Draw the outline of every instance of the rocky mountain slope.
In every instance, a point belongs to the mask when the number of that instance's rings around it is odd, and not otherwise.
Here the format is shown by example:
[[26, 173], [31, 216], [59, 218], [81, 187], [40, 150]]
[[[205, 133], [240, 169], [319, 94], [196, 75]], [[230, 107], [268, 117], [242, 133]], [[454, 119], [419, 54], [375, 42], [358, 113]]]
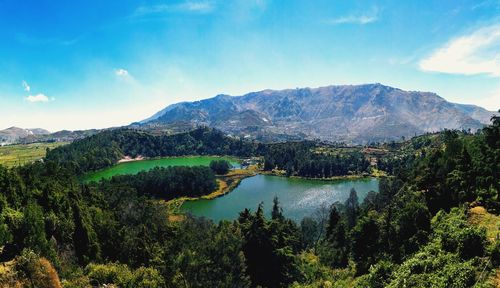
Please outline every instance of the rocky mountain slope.
[[277, 140], [295, 138], [318, 139], [332, 141], [343, 141], [353, 143], [365, 143], [371, 141], [388, 141], [444, 129], [477, 129], [486, 124], [494, 113], [477, 106], [451, 103], [434, 93], [427, 92], [407, 91], [378, 84], [368, 84], [364, 85], [349, 85], [280, 90], [267, 90], [251, 93], [241, 96], [220, 95], [206, 100], [173, 104], [160, 111], [151, 117], [136, 124], [147, 126], [164, 125], [190, 127], [204, 125], [216, 128], [231, 134], [264, 140]]
[[7, 144], [14, 143], [18, 141], [19, 139], [31, 136], [41, 135], [45, 135], [50, 134], [50, 132], [44, 129], [39, 128], [27, 129], [20, 128], [16, 127], [12, 127], [2, 130], [0, 130], [0, 143]]

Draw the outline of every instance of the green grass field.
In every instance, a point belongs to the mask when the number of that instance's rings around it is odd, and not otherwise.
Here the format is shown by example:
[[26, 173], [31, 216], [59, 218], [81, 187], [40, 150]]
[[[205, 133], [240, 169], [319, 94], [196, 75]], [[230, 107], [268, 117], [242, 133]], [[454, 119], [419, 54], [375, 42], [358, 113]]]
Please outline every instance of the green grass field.
[[0, 164], [8, 167], [12, 167], [21, 165], [35, 161], [44, 157], [46, 153], [46, 149], [48, 148], [52, 149], [59, 146], [67, 144], [67, 142], [57, 142], [53, 143], [43, 143], [21, 144], [4, 146], [0, 147]]
[[115, 175], [136, 174], [142, 171], [146, 171], [156, 167], [181, 166], [208, 166], [212, 160], [223, 159], [227, 160], [234, 165], [238, 165], [237, 159], [230, 157], [206, 156], [183, 156], [179, 157], [169, 157], [128, 162], [120, 163], [108, 168], [101, 170], [89, 173], [82, 178], [85, 182], [92, 181], [98, 181], [101, 179], [108, 179]]

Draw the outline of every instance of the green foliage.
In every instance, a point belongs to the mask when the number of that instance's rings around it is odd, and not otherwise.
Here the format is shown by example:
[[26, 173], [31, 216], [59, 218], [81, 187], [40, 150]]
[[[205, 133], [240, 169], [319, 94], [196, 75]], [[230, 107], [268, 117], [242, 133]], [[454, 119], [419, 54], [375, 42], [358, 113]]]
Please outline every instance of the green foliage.
[[463, 259], [468, 259], [479, 256], [483, 256], [485, 250], [486, 240], [486, 233], [485, 229], [477, 226], [471, 226], [467, 221], [466, 215], [462, 209], [454, 208], [450, 213], [446, 213], [443, 211], [438, 212], [432, 220], [433, 229], [435, 238], [439, 239], [444, 250], [449, 252], [456, 253]]
[[302, 244], [304, 249], [306, 249], [314, 247], [319, 239], [319, 225], [316, 220], [311, 217], [304, 217], [301, 221], [300, 225], [301, 233], [300, 241]]
[[387, 286], [391, 280], [393, 272], [396, 267], [397, 266], [392, 263], [386, 260], [382, 260], [369, 268], [369, 273], [361, 277], [357, 282], [356, 287], [365, 288], [383, 288]]
[[51, 248], [46, 236], [45, 232], [44, 219], [43, 212], [40, 206], [34, 203], [29, 203], [23, 212], [23, 221], [21, 227], [21, 233], [25, 236], [22, 243], [24, 247], [28, 247], [34, 250], [35, 254], [36, 253], [47, 255], [51, 254]]
[[[354, 190], [344, 205], [337, 204], [317, 218], [304, 218], [299, 227], [286, 217], [275, 198], [271, 219], [266, 219], [260, 205], [255, 213], [245, 209], [237, 221], [217, 223], [185, 215], [180, 221], [170, 222], [169, 211], [159, 198], [169, 199], [181, 196], [197, 196], [212, 192], [216, 188], [214, 173], [208, 167], [183, 167], [156, 169], [136, 175], [120, 176], [97, 183], [83, 184], [77, 181], [76, 174], [111, 165], [124, 155], [160, 156], [202, 154], [265, 155], [265, 170], [284, 169], [290, 175], [321, 177], [365, 172], [367, 162], [358, 150], [349, 151], [346, 155], [327, 153], [314, 142], [283, 143], [263, 145], [230, 138], [216, 131], [204, 128], [175, 135], [152, 135], [145, 132], [121, 129], [107, 131], [49, 152], [46, 161], [9, 169], [0, 166], [0, 256], [3, 261], [15, 259], [18, 274], [33, 279], [31, 286], [44, 287], [42, 283], [56, 283], [57, 273], [44, 257], [48, 258], [65, 278], [65, 287], [86, 287], [108, 283], [121, 287], [266, 287], [448, 287], [469, 287], [479, 280], [479, 287], [484, 286], [486, 277], [477, 278], [485, 268], [485, 276], [498, 266], [500, 251], [498, 241], [490, 244], [486, 239], [485, 231], [469, 223], [466, 209], [461, 208], [472, 202], [483, 204], [492, 213], [498, 210], [499, 120], [495, 118], [495, 123], [476, 135], [451, 131], [415, 139], [406, 144], [388, 144], [384, 147], [404, 150], [400, 156], [379, 161], [393, 175], [381, 181], [379, 194], [369, 193], [360, 206]], [[49, 272], [50, 277], [42, 277], [43, 271]]]
[[431, 243], [406, 261], [397, 269], [393, 272], [393, 279], [387, 286], [388, 288], [411, 287], [455, 287], [460, 288], [471, 287], [475, 281], [475, 268], [473, 263], [469, 261], [465, 262], [461, 261], [458, 255], [441, 250], [436, 243]]
[[350, 152], [346, 152], [341, 155], [333, 155], [326, 153], [319, 153], [314, 151], [320, 144], [310, 141], [304, 141], [302, 142], [295, 142], [279, 143], [267, 145], [263, 154], [264, 158], [264, 170], [270, 171], [274, 169], [285, 170], [288, 175], [295, 175], [313, 178], [327, 178], [337, 176], [366, 172], [368, 171], [369, 163], [365, 158], [363, 154], [358, 151]]
[[348, 236], [346, 230], [346, 226], [336, 206], [331, 205], [326, 231], [326, 239], [319, 248], [319, 253], [321, 261], [332, 267], [345, 267], [348, 262], [349, 247], [348, 242]]
[[243, 236], [240, 227], [228, 222], [222, 222], [215, 226], [203, 219], [190, 219], [182, 224], [176, 244], [180, 251], [174, 260], [175, 272], [173, 278], [173, 283], [175, 287], [185, 286], [192, 287], [250, 287], [250, 280], [246, 273], [246, 267], [245, 258], [243, 252]]
[[137, 191], [139, 195], [145, 195], [165, 199], [171, 199], [184, 196], [191, 197], [197, 197], [209, 194], [217, 189], [217, 184], [215, 176], [210, 168], [203, 166], [195, 166], [191, 167], [185, 166], [170, 166], [165, 168], [157, 167], [148, 171], [144, 171], [134, 175], [117, 175], [108, 180], [102, 180], [99, 184], [100, 188], [104, 190], [115, 189], [122, 187], [133, 188]]
[[275, 218], [270, 221], [265, 218], [263, 214], [262, 203], [254, 214], [245, 211], [240, 215], [239, 219], [244, 237], [244, 243], [242, 248], [246, 261], [248, 274], [252, 282], [252, 286], [275, 287], [286, 287], [292, 283], [295, 279], [300, 279], [301, 274], [298, 268], [296, 255], [300, 248], [300, 236], [299, 231], [294, 222], [280, 217]]
[[46, 160], [55, 161], [69, 167], [79, 174], [104, 168], [113, 165], [121, 158], [126, 155], [134, 157], [141, 155], [145, 157], [158, 157], [192, 155], [223, 155], [246, 156], [254, 155], [259, 148], [257, 144], [228, 137], [221, 132], [208, 128], [199, 128], [189, 132], [170, 135], [161, 134], [157, 135], [138, 130], [122, 129], [108, 130], [61, 147], [56, 148], [47, 153]]
[[110, 263], [108, 264], [89, 264], [85, 269], [85, 274], [87, 275], [89, 284], [95, 286], [101, 286], [105, 284], [113, 284], [119, 287], [129, 288], [140, 287], [146, 287], [157, 288], [164, 287], [165, 283], [159, 272], [155, 269], [151, 268], [140, 267], [136, 270], [132, 270], [126, 265], [115, 263]]
[[83, 210], [78, 203], [75, 203], [73, 210], [74, 224], [75, 222], [75, 229], [73, 237], [74, 247], [76, 255], [80, 264], [88, 264], [92, 260], [100, 260], [100, 247], [97, 241], [97, 236], [94, 230], [89, 216], [87, 211]]
[[355, 226], [359, 211], [359, 205], [358, 198], [356, 190], [353, 187], [350, 192], [349, 198], [346, 201], [344, 205], [345, 212], [347, 221], [347, 225], [349, 229], [350, 229]]
[[15, 285], [16, 286], [23, 283], [23, 287], [58, 288], [62, 287], [60, 283], [59, 278], [56, 271], [50, 262], [43, 258], [33, 251], [25, 248], [20, 255], [15, 258], [15, 270], [18, 281]]
[[376, 257], [379, 250], [379, 227], [377, 221], [377, 216], [375, 213], [371, 213], [359, 219], [358, 223], [353, 228], [351, 232], [351, 250], [352, 258], [356, 263], [357, 274], [360, 275], [366, 273], [371, 265], [376, 263]]
[[231, 167], [231, 165], [229, 162], [229, 161], [221, 159], [222, 160], [212, 160], [209, 165], [210, 169], [216, 174], [220, 175], [224, 175], [228, 173]]

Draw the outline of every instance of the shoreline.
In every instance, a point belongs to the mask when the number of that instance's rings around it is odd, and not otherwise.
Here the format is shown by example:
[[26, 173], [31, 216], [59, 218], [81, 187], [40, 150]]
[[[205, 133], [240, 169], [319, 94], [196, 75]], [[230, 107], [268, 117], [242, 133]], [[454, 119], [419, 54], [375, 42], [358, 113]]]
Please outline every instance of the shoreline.
[[255, 176], [259, 174], [257, 171], [250, 169], [236, 169], [229, 172], [228, 174], [216, 176], [219, 187], [213, 192], [209, 194], [197, 197], [181, 197], [165, 201], [166, 203], [174, 214], [185, 214], [180, 211], [181, 206], [183, 205], [185, 201], [208, 200], [212, 200], [223, 196], [228, 194], [238, 187], [242, 180], [251, 177]]
[[140, 155], [136, 156], [138, 157], [133, 158], [129, 156], [125, 156], [125, 157], [119, 160], [118, 160], [117, 164], [131, 162], [145, 160], [146, 158]]
[[[127, 163], [129, 162], [140, 161], [157, 160], [175, 158], [188, 158], [205, 157], [224, 158], [228, 158], [234, 160], [237, 162], [239, 162], [243, 160], [239, 157], [227, 155], [185, 155], [169, 156], [147, 157], [140, 155], [139, 154], [136, 158], [132, 158], [129, 156], [125, 156], [121, 159], [116, 162], [115, 165], [117, 165], [123, 163]], [[105, 169], [110, 168], [114, 166], [110, 166], [108, 167], [102, 169]]]
[[295, 175], [289, 176], [283, 175], [286, 173], [279, 171], [275, 172], [271, 171], [259, 171], [258, 175], [259, 174], [273, 176], [283, 177], [293, 179], [309, 180], [326, 181], [350, 180], [353, 180], [369, 178], [381, 178], [388, 177], [388, 175], [376, 174], [364, 174], [366, 175], [360, 174], [346, 175], [336, 176], [325, 178], [318, 178], [299, 176]]
[[[219, 185], [224, 185], [223, 187], [219, 186], [217, 190], [207, 195], [196, 197], [183, 197], [172, 199], [165, 202], [169, 205], [175, 205], [174, 212], [176, 214], [184, 214], [179, 210], [185, 201], [212, 200], [230, 193], [239, 186], [242, 180], [259, 175], [263, 175], [280, 177], [303, 180], [313, 180], [329, 182], [344, 180], [358, 180], [372, 178], [377, 178], [388, 177], [385, 175], [375, 175], [371, 174], [365, 175], [350, 175], [336, 176], [328, 178], [311, 178], [299, 176], [287, 176], [277, 172], [257, 170], [255, 169], [235, 169], [232, 175], [229, 171], [228, 175], [218, 176]], [[229, 185], [227, 184], [228, 180], [233, 180]]]

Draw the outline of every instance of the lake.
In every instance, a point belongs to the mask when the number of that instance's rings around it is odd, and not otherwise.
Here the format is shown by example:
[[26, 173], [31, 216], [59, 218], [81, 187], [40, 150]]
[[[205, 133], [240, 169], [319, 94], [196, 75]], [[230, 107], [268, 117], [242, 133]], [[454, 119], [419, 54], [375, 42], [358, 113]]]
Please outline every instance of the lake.
[[212, 160], [221, 159], [227, 159], [235, 168], [239, 165], [235, 158], [227, 157], [205, 156], [186, 156], [182, 157], [172, 157], [153, 159], [134, 161], [119, 163], [111, 167], [89, 173], [83, 177], [83, 181], [87, 182], [110, 178], [115, 175], [136, 174], [139, 172], [149, 170], [155, 167], [182, 166], [208, 166]]
[[241, 211], [247, 208], [255, 211], [260, 202], [264, 202], [264, 209], [268, 217], [272, 208], [273, 198], [277, 196], [283, 209], [284, 215], [298, 222], [305, 216], [311, 216], [325, 202], [328, 206], [337, 201], [343, 202], [348, 198], [351, 188], [355, 188], [358, 194], [359, 202], [361, 203], [369, 191], [373, 191], [378, 192], [378, 185], [379, 181], [377, 178], [347, 179], [328, 181], [303, 179], [264, 175], [259, 175], [242, 180], [237, 188], [225, 196], [210, 200], [203, 200], [187, 201], [181, 206], [181, 210], [185, 212], [189, 212], [197, 216], [203, 216], [211, 219], [215, 221], [236, 219]]

